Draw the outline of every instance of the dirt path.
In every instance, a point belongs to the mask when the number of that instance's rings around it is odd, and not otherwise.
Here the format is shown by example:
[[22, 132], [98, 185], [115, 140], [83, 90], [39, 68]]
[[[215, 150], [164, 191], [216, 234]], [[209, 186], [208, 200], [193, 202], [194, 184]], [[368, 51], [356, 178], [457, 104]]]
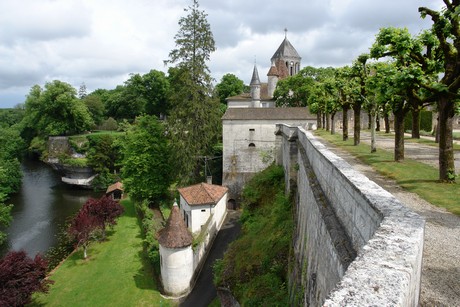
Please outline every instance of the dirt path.
[[[369, 166], [361, 163], [348, 153], [322, 140], [331, 150], [351, 164], [354, 168], [360, 171], [392, 194], [404, 204], [425, 218], [426, 222], [425, 231], [424, 253], [420, 302], [421, 306], [460, 306], [460, 217], [452, 214], [443, 209], [434, 206], [412, 193], [405, 191], [392, 180], [380, 175]], [[406, 143], [405, 157], [429, 164], [437, 167], [437, 148], [425, 145], [413, 144]], [[394, 141], [390, 138], [379, 137], [377, 141], [377, 149], [394, 150]], [[363, 143], [370, 142], [370, 133], [362, 132], [361, 139]], [[456, 172], [460, 172], [459, 164], [460, 158], [457, 153], [456, 158]]]

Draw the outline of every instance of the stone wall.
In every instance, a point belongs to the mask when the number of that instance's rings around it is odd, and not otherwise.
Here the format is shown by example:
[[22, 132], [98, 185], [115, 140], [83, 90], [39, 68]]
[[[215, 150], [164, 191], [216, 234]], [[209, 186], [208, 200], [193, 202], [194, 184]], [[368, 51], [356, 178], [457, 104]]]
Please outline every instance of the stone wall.
[[398, 306], [417, 306], [419, 297], [424, 229], [424, 220], [408, 209], [389, 193], [363, 175], [356, 171], [345, 161], [331, 152], [308, 132], [301, 128], [284, 125], [277, 125], [277, 135], [282, 138], [281, 152], [277, 159], [278, 163], [282, 164], [286, 172], [286, 185], [291, 193], [296, 192], [296, 227], [294, 237], [294, 259], [293, 268], [290, 278], [290, 289], [291, 303], [296, 305], [355, 306], [359, 305]]

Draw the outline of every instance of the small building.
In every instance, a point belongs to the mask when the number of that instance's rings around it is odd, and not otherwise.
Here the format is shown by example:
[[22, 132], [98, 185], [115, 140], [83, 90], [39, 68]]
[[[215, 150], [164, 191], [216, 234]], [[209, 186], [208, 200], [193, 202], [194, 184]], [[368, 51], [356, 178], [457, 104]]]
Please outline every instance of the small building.
[[185, 224], [177, 203], [174, 203], [169, 217], [165, 227], [159, 233], [159, 237], [161, 278], [165, 293], [172, 296], [179, 296], [189, 292], [194, 271], [194, 257], [192, 248], [193, 238]]
[[198, 233], [207, 222], [212, 220], [218, 230], [222, 224], [227, 211], [227, 195], [228, 189], [222, 186], [204, 183], [194, 185], [178, 189], [180, 196], [180, 203], [181, 213], [183, 214], [185, 223], [188, 229], [193, 233]]
[[116, 182], [116, 183], [109, 186], [106, 191], [106, 196], [110, 196], [115, 200], [119, 200], [123, 198], [123, 193], [124, 189], [123, 188], [123, 184], [120, 182]]

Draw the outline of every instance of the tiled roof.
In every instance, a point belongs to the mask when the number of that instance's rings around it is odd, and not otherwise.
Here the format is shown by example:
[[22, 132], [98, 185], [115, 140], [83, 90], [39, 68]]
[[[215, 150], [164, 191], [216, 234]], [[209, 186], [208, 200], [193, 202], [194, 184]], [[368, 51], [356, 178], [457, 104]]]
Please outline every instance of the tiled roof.
[[277, 68], [274, 64], [273, 66], [271, 66], [267, 74], [267, 76], [279, 76], [279, 73]]
[[116, 182], [116, 183], [109, 186], [106, 191], [106, 194], [110, 193], [116, 190], [120, 190], [123, 191], [123, 184], [120, 182]]
[[199, 205], [215, 204], [228, 192], [228, 188], [217, 185], [214, 185], [205, 183], [201, 183], [195, 185], [178, 189], [178, 190], [181, 195], [190, 206]]
[[292, 58], [297, 58], [300, 60], [301, 58], [294, 47], [293, 46], [288, 40], [286, 37], [272, 57], [272, 60], [282, 58], [287, 58], [285, 57]]
[[222, 119], [225, 120], [288, 120], [316, 120], [316, 115], [311, 115], [307, 107], [287, 107], [285, 108], [228, 108]]
[[159, 236], [158, 240], [160, 244], [164, 247], [169, 248], [179, 248], [186, 247], [192, 244], [193, 238], [186, 226], [181, 214], [178, 206], [175, 204], [172, 209], [169, 217], [165, 227], [159, 232]]

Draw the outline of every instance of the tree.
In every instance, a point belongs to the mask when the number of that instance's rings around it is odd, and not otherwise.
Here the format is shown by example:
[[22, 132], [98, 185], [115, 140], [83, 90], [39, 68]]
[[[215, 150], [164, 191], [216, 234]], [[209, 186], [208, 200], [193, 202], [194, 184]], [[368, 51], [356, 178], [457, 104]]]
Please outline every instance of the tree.
[[105, 239], [106, 235], [106, 227], [116, 225], [116, 219], [124, 213], [124, 209], [119, 203], [108, 196], [103, 196], [98, 199], [94, 199], [90, 198], [84, 205], [85, 209], [89, 214], [95, 218], [95, 223], [98, 228], [102, 230], [102, 239]]
[[102, 134], [100, 135], [92, 135], [87, 137], [89, 145], [87, 156], [88, 164], [98, 175], [93, 181], [93, 186], [104, 188], [118, 180], [116, 173], [119, 171], [121, 159], [121, 145], [119, 141], [120, 137], [116, 137], [109, 134]]
[[76, 97], [76, 91], [70, 84], [56, 80], [51, 82], [46, 83], [44, 89], [37, 85], [32, 87], [26, 99], [25, 106], [25, 127], [34, 131], [36, 135], [46, 136], [51, 135], [62, 135], [79, 133], [89, 129], [93, 123], [90, 115], [88, 109], [83, 102]]
[[96, 94], [91, 94], [87, 95], [82, 99], [88, 109], [88, 110], [95, 125], [97, 126], [101, 124], [104, 118], [104, 104], [100, 96]]
[[150, 202], [155, 202], [161, 199], [166, 193], [172, 181], [172, 169], [170, 161], [171, 151], [165, 135], [164, 129], [162, 125], [156, 117], [145, 115], [137, 118], [134, 125], [128, 130], [125, 137], [122, 141], [122, 166], [121, 173], [126, 191], [130, 193], [131, 198], [138, 200], [146, 200]]
[[[4, 193], [0, 192], [0, 229], [3, 229], [7, 227], [10, 223], [12, 218], [11, 217], [11, 210], [13, 206], [11, 205], [7, 205], [3, 202], [6, 200], [6, 196]], [[6, 234], [2, 231], [0, 231], [0, 246], [4, 243], [6, 238]]]
[[460, 27], [459, 20], [460, 0], [442, 0], [447, 7], [441, 12], [437, 12], [425, 7], [420, 7], [419, 11], [422, 17], [430, 16], [433, 22], [432, 30], [439, 42], [444, 74], [439, 80], [434, 81], [425, 87], [430, 91], [431, 95], [427, 100], [436, 100], [439, 114], [439, 119], [438, 123], [439, 129], [439, 180], [447, 182], [455, 182], [455, 171], [453, 141], [453, 119], [455, 112], [455, 106], [456, 102], [459, 98], [460, 80]]
[[87, 249], [91, 241], [94, 237], [94, 231], [98, 228], [98, 223], [95, 217], [89, 212], [88, 207], [83, 206], [72, 219], [68, 229], [68, 234], [70, 239], [76, 241], [76, 247], [83, 247], [83, 256], [85, 260], [87, 257]]
[[226, 104], [226, 98], [233, 96], [239, 95], [239, 94], [243, 93], [244, 89], [245, 89], [244, 82], [233, 74], [228, 73], [223, 76], [220, 83], [217, 84], [215, 89], [220, 100], [221, 104]]
[[0, 261], [0, 306], [23, 306], [31, 302], [31, 297], [34, 292], [48, 292], [49, 286], [52, 282], [50, 279], [45, 279], [47, 271], [47, 262], [41, 255], [37, 254], [34, 259], [29, 258], [24, 251], [13, 251], [5, 255]]
[[145, 101], [144, 109], [146, 114], [153, 115], [160, 117], [167, 114], [169, 110], [169, 104], [168, 99], [170, 88], [169, 81], [164, 73], [160, 71], [155, 70], [151, 70], [150, 72], [142, 76], [142, 86], [143, 84], [141, 95], [144, 97]]
[[385, 89], [388, 93], [385, 95], [389, 101], [393, 112], [395, 116], [395, 161], [399, 161], [404, 159], [404, 119], [407, 113], [412, 111], [413, 119], [413, 128], [412, 126], [413, 137], [419, 137], [419, 118], [420, 110], [430, 103], [425, 86], [437, 79], [442, 68], [439, 62], [439, 45], [436, 38], [430, 32], [426, 31], [413, 38], [407, 29], [402, 29], [390, 27], [381, 29], [371, 49], [371, 56], [375, 58], [389, 57], [393, 58], [392, 64], [388, 66], [379, 66], [381, 71], [380, 75], [385, 79], [385, 83], [380, 83], [380, 87]]
[[181, 183], [194, 181], [199, 175], [199, 157], [207, 155], [211, 153], [220, 136], [221, 126], [221, 113], [218, 100], [212, 97], [212, 88], [210, 72], [206, 64], [215, 48], [215, 44], [211, 30], [204, 11], [199, 10], [198, 1], [194, 0], [192, 5], [185, 9], [188, 15], [179, 19], [179, 31], [175, 36], [176, 48], [169, 53], [169, 60], [165, 60], [165, 64], [176, 64], [176, 66], [169, 69], [169, 76], [171, 87], [171, 110], [168, 119], [168, 134], [171, 139], [173, 150], [173, 155], [178, 178]]

